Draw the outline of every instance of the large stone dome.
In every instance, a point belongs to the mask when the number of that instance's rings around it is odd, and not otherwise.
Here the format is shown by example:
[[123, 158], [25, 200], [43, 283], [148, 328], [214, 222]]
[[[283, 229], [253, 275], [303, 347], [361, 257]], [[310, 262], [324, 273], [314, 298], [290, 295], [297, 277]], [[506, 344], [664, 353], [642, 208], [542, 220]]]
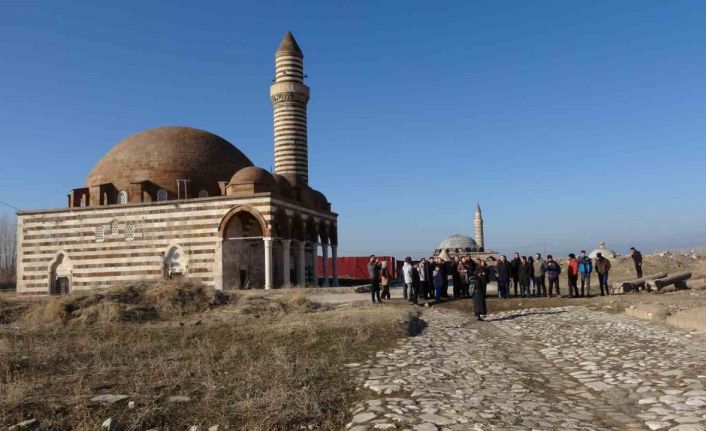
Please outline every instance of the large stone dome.
[[440, 243], [436, 250], [437, 255], [443, 251], [447, 253], [462, 253], [478, 251], [478, 246], [475, 240], [468, 236], [457, 234], [448, 237]]
[[110, 183], [119, 191], [128, 189], [130, 183], [148, 181], [165, 190], [173, 197], [177, 192], [177, 179], [191, 180], [192, 193], [198, 193], [198, 189], [204, 189], [211, 195], [218, 193], [218, 182], [229, 180], [234, 173], [245, 167], [252, 166], [252, 162], [240, 150], [224, 139], [214, 134], [202, 130], [186, 127], [161, 127], [140, 132], [130, 136], [117, 144], [97, 163], [88, 176], [87, 187]]

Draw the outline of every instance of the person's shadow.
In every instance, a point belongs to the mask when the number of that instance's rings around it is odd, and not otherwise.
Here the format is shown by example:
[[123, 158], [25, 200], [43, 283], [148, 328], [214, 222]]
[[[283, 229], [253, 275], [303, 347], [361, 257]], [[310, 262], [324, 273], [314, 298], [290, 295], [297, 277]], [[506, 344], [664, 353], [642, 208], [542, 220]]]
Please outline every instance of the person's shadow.
[[568, 312], [565, 310], [548, 310], [546, 311], [534, 311], [525, 313], [519, 312], [504, 316], [495, 318], [485, 318], [486, 321], [499, 321], [512, 320], [523, 317], [535, 315], [554, 315]]

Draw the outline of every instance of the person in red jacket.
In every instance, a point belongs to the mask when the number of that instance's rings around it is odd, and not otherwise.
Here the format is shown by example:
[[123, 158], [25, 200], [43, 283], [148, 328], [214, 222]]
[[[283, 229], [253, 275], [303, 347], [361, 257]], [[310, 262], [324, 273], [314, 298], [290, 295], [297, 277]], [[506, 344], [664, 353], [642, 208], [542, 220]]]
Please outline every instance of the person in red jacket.
[[579, 296], [577, 283], [578, 279], [579, 263], [574, 253], [568, 254], [567, 268], [567, 272], [569, 291], [569, 296], [573, 297], [575, 298]]

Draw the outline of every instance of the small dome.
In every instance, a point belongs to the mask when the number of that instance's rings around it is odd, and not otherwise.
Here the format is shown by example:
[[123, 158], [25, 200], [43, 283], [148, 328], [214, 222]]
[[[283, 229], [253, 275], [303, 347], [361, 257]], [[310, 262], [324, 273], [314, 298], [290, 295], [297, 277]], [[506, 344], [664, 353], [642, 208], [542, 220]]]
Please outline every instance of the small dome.
[[310, 188], [310, 192], [312, 196], [314, 203], [317, 208], [326, 210], [329, 209], [330, 204], [329, 203], [327, 199], [323, 193], [317, 190]]
[[284, 196], [292, 198], [296, 197], [295, 196], [294, 191], [291, 185], [287, 179], [283, 176], [279, 174], [272, 174], [273, 177], [277, 184], [279, 188], [280, 193]]
[[237, 185], [254, 184], [272, 186], [276, 186], [277, 183], [273, 175], [264, 169], [254, 166], [250, 166], [239, 170], [233, 175], [229, 182], [229, 185]]
[[592, 251], [589, 255], [590, 259], [595, 259], [600, 252], [602, 256], [608, 259], [613, 259], [617, 257], [617, 253], [614, 251], [607, 248], [605, 241], [601, 241], [598, 248]]
[[478, 246], [475, 240], [468, 236], [457, 234], [450, 236], [443, 240], [437, 248], [437, 250], [449, 250], [454, 252], [458, 249], [460, 249], [464, 252], [473, 251], [477, 250]]
[[149, 181], [173, 195], [177, 195], [177, 180], [184, 179], [191, 180], [192, 184], [212, 190], [218, 190], [218, 182], [227, 180], [233, 173], [247, 166], [252, 166], [252, 162], [239, 150], [223, 138], [203, 130], [186, 127], [161, 127], [143, 131], [130, 136], [116, 144], [95, 166], [90, 173], [86, 182], [87, 187], [110, 183], [118, 190], [128, 190], [130, 183]]

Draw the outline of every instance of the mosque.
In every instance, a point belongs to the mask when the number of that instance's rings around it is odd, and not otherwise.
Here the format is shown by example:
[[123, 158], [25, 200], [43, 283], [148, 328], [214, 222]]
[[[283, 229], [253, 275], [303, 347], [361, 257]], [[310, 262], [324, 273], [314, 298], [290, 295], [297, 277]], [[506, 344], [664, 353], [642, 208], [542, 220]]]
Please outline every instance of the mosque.
[[475, 235], [475, 239], [465, 235], [459, 234], [455, 234], [443, 239], [439, 245], [434, 251], [433, 256], [442, 258], [445, 262], [459, 256], [469, 255], [475, 258], [494, 258], [498, 252], [488, 251], [485, 248], [483, 219], [481, 208], [477, 203], [474, 221]]
[[[324, 262], [323, 285], [337, 284], [337, 216], [324, 194], [309, 186], [307, 130], [307, 107], [310, 91], [304, 81], [303, 54], [292, 34], [287, 32], [275, 53], [275, 77], [269, 91], [274, 113], [274, 174], [255, 166], [246, 155], [225, 139], [207, 131], [186, 127], [161, 127], [139, 132], [117, 143], [91, 170], [84, 186], [73, 189], [68, 195], [68, 208], [18, 212], [18, 242], [17, 289], [19, 294], [45, 295], [107, 287], [118, 282], [178, 277], [198, 280], [217, 289], [263, 288], [316, 284], [314, 269], [319, 247]], [[332, 257], [331, 275], [328, 270], [329, 248]]]

